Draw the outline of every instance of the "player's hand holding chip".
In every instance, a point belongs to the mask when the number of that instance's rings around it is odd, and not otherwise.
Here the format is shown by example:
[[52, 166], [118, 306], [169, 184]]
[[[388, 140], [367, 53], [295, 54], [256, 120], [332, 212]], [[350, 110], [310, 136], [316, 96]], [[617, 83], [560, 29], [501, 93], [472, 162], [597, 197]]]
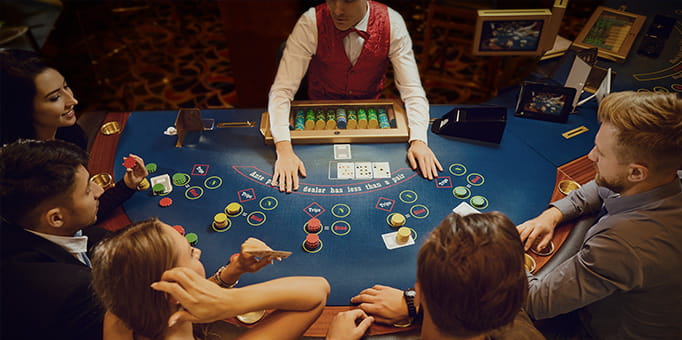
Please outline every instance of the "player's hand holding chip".
[[236, 269], [242, 272], [255, 272], [276, 260], [281, 261], [280, 257], [270, 255], [266, 255], [261, 257], [255, 256], [253, 253], [265, 252], [266, 254], [273, 250], [262, 241], [255, 238], [248, 238], [241, 246], [241, 252], [236, 257], [236, 259], [231, 259], [231, 263], [235, 261]]
[[129, 154], [129, 156], [124, 158], [124, 162], [123, 164], [126, 168], [126, 173], [124, 176], [124, 182], [128, 187], [135, 190], [142, 180], [148, 176], [148, 172], [145, 166], [143, 159], [138, 156], [133, 154]]
[[555, 207], [551, 207], [538, 216], [519, 225], [517, 227], [522, 242], [525, 242], [524, 250], [528, 250], [535, 245], [535, 249], [538, 250], [545, 249], [550, 243], [552, 239], [554, 230], [556, 226], [563, 218], [563, 214]]

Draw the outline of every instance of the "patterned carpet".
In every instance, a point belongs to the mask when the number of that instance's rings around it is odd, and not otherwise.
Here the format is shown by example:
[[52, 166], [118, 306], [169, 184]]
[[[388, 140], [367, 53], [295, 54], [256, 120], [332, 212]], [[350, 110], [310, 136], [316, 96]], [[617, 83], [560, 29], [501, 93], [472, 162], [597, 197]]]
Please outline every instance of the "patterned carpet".
[[[116, 12], [111, 1], [85, 6], [65, 13], [63, 19], [44, 49], [49, 56], [52, 51], [61, 71], [71, 83], [81, 104], [81, 111], [111, 111], [176, 109], [180, 107], [230, 108], [236, 99], [229, 56], [217, 7], [214, 1], [155, 1], [153, 6], [127, 6]], [[67, 39], [69, 35], [81, 35], [80, 39]], [[71, 55], [69, 51], [80, 51], [80, 55]]]
[[[82, 1], [69, 2], [54, 30], [43, 49], [43, 53], [54, 59], [57, 66], [70, 83], [80, 101], [80, 112], [93, 111], [171, 110], [181, 107], [216, 108], [229, 108], [234, 106], [237, 100], [227, 44], [216, 1], [126, 0], [109, 0], [100, 2]], [[396, 1], [391, 3], [404, 17], [414, 40], [415, 53], [419, 59], [428, 0]], [[484, 96], [465, 96], [466, 89], [431, 84], [425, 78], [424, 85], [430, 102], [435, 104], [450, 103], [474, 103], [489, 99]], [[470, 72], [472, 60], [453, 55], [445, 65], [455, 72]], [[587, 11], [575, 20], [566, 22], [565, 28], [574, 31], [576, 21], [579, 28], [592, 11]], [[389, 72], [385, 97], [398, 97]], [[509, 79], [517, 79], [523, 76], [522, 72]], [[534, 64], [533, 58], [524, 62]]]

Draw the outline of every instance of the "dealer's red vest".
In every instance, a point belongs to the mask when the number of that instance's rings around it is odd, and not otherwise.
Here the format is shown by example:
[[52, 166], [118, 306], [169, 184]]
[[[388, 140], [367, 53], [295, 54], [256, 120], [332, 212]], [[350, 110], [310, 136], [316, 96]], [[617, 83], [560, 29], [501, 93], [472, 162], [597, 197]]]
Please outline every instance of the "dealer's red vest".
[[389, 60], [388, 55], [390, 40], [390, 24], [387, 6], [370, 0], [370, 13], [367, 30], [369, 37], [365, 42], [356, 64], [352, 65], [345, 52], [342, 40], [346, 33], [338, 30], [334, 25], [327, 4], [321, 4], [316, 7], [316, 15], [318, 35], [317, 49], [311, 60], [308, 75], [308, 92], [310, 100], [365, 99], [375, 99], [380, 97]]

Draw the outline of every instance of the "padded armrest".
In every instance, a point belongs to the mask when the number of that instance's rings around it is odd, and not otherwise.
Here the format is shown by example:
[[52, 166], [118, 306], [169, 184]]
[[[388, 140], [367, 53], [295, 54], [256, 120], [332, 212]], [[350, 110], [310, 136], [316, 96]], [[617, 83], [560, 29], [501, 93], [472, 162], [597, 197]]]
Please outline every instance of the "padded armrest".
[[588, 215], [578, 219], [565, 241], [550, 260], [536, 273], [534, 275], [536, 278], [541, 279], [560, 264], [577, 253], [582, 245], [587, 230], [595, 223], [596, 215]]

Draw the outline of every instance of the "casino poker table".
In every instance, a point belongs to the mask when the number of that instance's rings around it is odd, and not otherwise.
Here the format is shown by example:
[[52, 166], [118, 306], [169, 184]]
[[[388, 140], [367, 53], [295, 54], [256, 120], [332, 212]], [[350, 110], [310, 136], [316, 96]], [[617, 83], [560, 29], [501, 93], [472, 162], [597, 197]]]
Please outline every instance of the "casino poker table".
[[[445, 169], [433, 181], [426, 180], [410, 168], [406, 158], [407, 143], [350, 144], [350, 151], [342, 160], [334, 153], [334, 144], [294, 145], [295, 151], [305, 164], [308, 176], [301, 179], [299, 190], [287, 195], [271, 185], [275, 154], [273, 145], [266, 145], [258, 127], [215, 128], [187, 135], [184, 147], [176, 147], [177, 136], [163, 133], [176, 121], [177, 111], [156, 111], [107, 114], [105, 121], [118, 121], [123, 131], [113, 135], [98, 134], [91, 150], [91, 173], [110, 172], [117, 180], [124, 175], [123, 158], [131, 153], [141, 156], [147, 165], [154, 163], [157, 169], [148, 176], [153, 180], [167, 176], [171, 179], [172, 191], [155, 195], [152, 190], [136, 193], [113, 219], [104, 222], [105, 227], [115, 229], [129, 222], [155, 217], [169, 224], [182, 226], [186, 233], [196, 233], [207, 273], [211, 273], [224, 264], [248, 236], [261, 239], [274, 249], [292, 251], [292, 256], [256, 272], [243, 275], [239, 284], [246, 285], [284, 276], [299, 275], [324, 276], [332, 286], [327, 309], [348, 306], [350, 297], [377, 283], [403, 289], [414, 286], [417, 254], [421, 243], [441, 220], [456, 207], [464, 203], [482, 212], [502, 211], [518, 224], [537, 215], [550, 201], [563, 196], [556, 191], [556, 181], [570, 177], [570, 171], [562, 171], [560, 167], [576, 159], [581, 165], [591, 146], [597, 127], [594, 111], [572, 116], [566, 124], [532, 120], [515, 117], [509, 108], [506, 127], [500, 145], [444, 136], [429, 132], [429, 144]], [[222, 122], [259, 121], [263, 109], [201, 110], [201, 118]], [[392, 214], [402, 214], [411, 234], [409, 242], [396, 247], [395, 236], [397, 229], [389, 224]], [[313, 218], [320, 220], [319, 247], [313, 250], [306, 249], [307, 223]], [[350, 179], [343, 176], [343, 166], [352, 166], [366, 171], [364, 177]], [[588, 132], [566, 140], [561, 134], [578, 126], [589, 126]], [[439, 117], [456, 107], [449, 105], [435, 105], [431, 107], [431, 117]], [[227, 213], [227, 226], [219, 228], [214, 227], [214, 216], [220, 213]], [[397, 329], [378, 325], [373, 327], [373, 333], [391, 332]], [[324, 335], [326, 327], [322, 326], [308, 335]], [[228, 213], [226, 207], [236, 203], [240, 210]], [[170, 206], [159, 204], [164, 197], [173, 200]], [[539, 265], [547, 259], [536, 258]], [[586, 167], [578, 165], [579, 173]]]

